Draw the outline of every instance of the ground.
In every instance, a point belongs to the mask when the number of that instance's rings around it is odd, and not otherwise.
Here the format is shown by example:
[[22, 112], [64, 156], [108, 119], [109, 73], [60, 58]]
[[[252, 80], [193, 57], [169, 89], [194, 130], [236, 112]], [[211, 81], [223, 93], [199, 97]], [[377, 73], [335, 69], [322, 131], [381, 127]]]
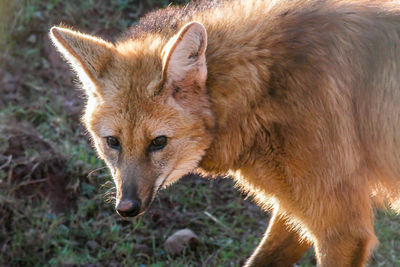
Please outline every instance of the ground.
[[[0, 218], [0, 266], [41, 266], [45, 265], [70, 266], [239, 266], [248, 257], [260, 239], [267, 225], [269, 216], [238, 192], [229, 178], [212, 180], [189, 175], [173, 186], [160, 193], [150, 211], [142, 217], [129, 221], [121, 220], [114, 211], [113, 202], [114, 189], [108, 171], [97, 157], [90, 145], [90, 141], [79, 120], [83, 102], [83, 96], [75, 77], [49, 42], [48, 31], [51, 26], [63, 23], [85, 32], [98, 35], [112, 41], [119, 36], [142, 15], [151, 10], [168, 5], [170, 1], [142, 0], [73, 0], [69, 1], [53, 0], [0, 0]], [[381, 243], [370, 266], [400, 266], [400, 218], [389, 212], [377, 214], [376, 231]], [[190, 227], [198, 236], [200, 241], [195, 248], [188, 248], [179, 255], [171, 256], [166, 253], [163, 246], [164, 242], [174, 231]], [[303, 266], [313, 266], [316, 262], [310, 250], [298, 265]], [[172, 4], [184, 4], [185, 0], [179, 0]]]

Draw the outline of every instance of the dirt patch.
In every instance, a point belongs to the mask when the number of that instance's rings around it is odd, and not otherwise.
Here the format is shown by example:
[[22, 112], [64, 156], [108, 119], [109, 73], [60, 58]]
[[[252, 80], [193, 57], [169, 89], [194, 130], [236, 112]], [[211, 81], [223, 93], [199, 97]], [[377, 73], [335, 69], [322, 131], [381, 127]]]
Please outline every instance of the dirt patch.
[[8, 194], [14, 194], [19, 198], [37, 198], [48, 199], [55, 212], [62, 212], [71, 207], [72, 202], [66, 189], [68, 181], [65, 169], [65, 159], [53, 147], [50, 143], [44, 140], [34, 133], [30, 133], [25, 129], [12, 128], [7, 130], [5, 134], [6, 138], [6, 148], [0, 155], [0, 169], [6, 176], [0, 185], [8, 188]]

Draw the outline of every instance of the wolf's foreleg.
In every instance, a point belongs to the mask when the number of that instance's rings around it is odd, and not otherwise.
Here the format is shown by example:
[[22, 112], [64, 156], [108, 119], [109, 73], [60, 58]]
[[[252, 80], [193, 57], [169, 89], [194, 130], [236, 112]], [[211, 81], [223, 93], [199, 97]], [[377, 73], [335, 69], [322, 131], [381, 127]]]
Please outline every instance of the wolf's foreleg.
[[310, 246], [310, 244], [304, 241], [301, 241], [300, 237], [297, 232], [287, 227], [281, 217], [275, 211], [269, 223], [266, 233], [258, 246], [246, 263], [244, 267], [254, 267], [267, 266], [286, 267], [291, 266], [296, 263]]

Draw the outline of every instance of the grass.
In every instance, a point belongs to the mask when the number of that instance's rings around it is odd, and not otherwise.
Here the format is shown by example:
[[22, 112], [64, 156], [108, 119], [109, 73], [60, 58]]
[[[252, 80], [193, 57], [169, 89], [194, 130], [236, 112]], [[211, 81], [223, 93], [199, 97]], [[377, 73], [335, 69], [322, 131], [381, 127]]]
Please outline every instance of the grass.
[[[112, 201], [113, 187], [109, 174], [92, 149], [88, 137], [79, 121], [83, 101], [80, 91], [75, 89], [74, 78], [67, 66], [50, 45], [47, 35], [49, 28], [62, 22], [75, 28], [113, 40], [147, 11], [168, 5], [170, 1], [108, 0], [103, 1], [19, 0], [10, 1], [0, 0], [0, 44], [1, 48], [0, 93], [0, 266], [104, 266], [240, 266], [258, 243], [267, 225], [268, 215], [247, 200], [234, 188], [232, 181], [228, 179], [208, 180], [189, 176], [161, 193], [147, 214], [131, 221], [123, 221], [115, 214]], [[400, 266], [400, 219], [392, 213], [377, 215], [376, 231], [381, 243], [370, 266]], [[199, 236], [200, 242], [196, 250], [186, 249], [183, 254], [172, 257], [164, 252], [163, 243], [174, 231], [189, 227]], [[300, 262], [299, 266], [313, 266], [314, 260], [312, 252], [308, 252]], [[173, 3], [180, 4], [188, 1], [179, 0]]]

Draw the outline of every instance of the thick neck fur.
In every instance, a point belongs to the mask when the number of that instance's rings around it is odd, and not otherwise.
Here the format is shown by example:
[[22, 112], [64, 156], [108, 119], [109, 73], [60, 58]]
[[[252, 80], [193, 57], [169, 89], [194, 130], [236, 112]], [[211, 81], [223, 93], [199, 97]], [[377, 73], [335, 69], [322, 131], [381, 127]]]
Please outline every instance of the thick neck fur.
[[[209, 17], [200, 16], [201, 21], [207, 28], [209, 39], [209, 43], [206, 54], [208, 71], [207, 89], [211, 99], [212, 107], [217, 122], [213, 141], [200, 165], [205, 170], [223, 174], [229, 170], [236, 169], [254, 160], [256, 156], [253, 149], [261, 137], [265, 150], [271, 146], [271, 132], [265, 127], [270, 127], [274, 121], [272, 107], [269, 103], [268, 92], [268, 82], [270, 78], [270, 66], [272, 59], [268, 45], [265, 41], [269, 33], [268, 23], [265, 19], [260, 19], [261, 14], [256, 14], [260, 4], [247, 2], [248, 7], [244, 1], [234, 5], [227, 3], [234, 12], [241, 12], [241, 16], [233, 16], [236, 20], [229, 21], [224, 15], [224, 5], [218, 9], [214, 10]], [[270, 4], [262, 3], [265, 8]], [[243, 10], [247, 10], [248, 14], [243, 14]]]

